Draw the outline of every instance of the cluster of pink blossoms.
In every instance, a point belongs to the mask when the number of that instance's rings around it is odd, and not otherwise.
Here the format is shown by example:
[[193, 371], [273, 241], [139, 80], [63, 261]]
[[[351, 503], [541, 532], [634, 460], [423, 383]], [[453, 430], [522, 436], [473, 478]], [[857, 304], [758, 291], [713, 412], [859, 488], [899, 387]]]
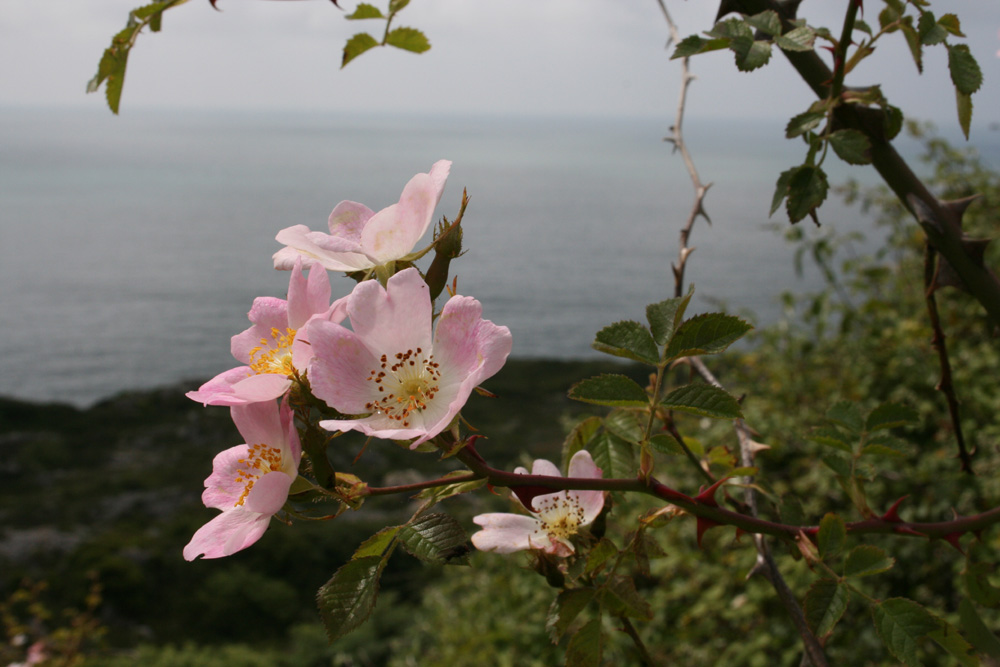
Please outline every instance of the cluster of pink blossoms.
[[[291, 270], [287, 299], [257, 297], [248, 315], [252, 326], [232, 338], [231, 353], [242, 364], [218, 375], [187, 396], [203, 404], [228, 406], [245, 443], [217, 454], [202, 497], [205, 504], [222, 512], [198, 530], [183, 552], [187, 560], [228, 556], [255, 543], [286, 503], [302, 454], [288, 394], [306, 383], [313, 395], [347, 418], [321, 421], [320, 426], [331, 431], [355, 430], [377, 438], [412, 441], [412, 448], [437, 436], [452, 423], [476, 386], [498, 372], [512, 350], [510, 330], [482, 318], [482, 307], [474, 297], [451, 296], [435, 320], [429, 288], [417, 268], [406, 268], [385, 281], [363, 280], [347, 296], [332, 302], [327, 270], [372, 273], [381, 267], [391, 274], [397, 261], [411, 261], [414, 247], [427, 230], [446, 183], [451, 163], [443, 160], [408, 182], [398, 202], [376, 213], [361, 204], [344, 200], [334, 208], [329, 220], [329, 233], [313, 232], [302, 224], [284, 229], [275, 238], [287, 246], [273, 255], [274, 268]], [[472, 539], [481, 548], [507, 552], [522, 548], [539, 548], [565, 556], [573, 550], [566, 538], [599, 514], [604, 495], [599, 492], [564, 492], [536, 498], [541, 528], [532, 523], [530, 536], [516, 538], [517, 548], [497, 546], [527, 524], [501, 520], [504, 515], [485, 515], [475, 520], [486, 528]], [[574, 457], [570, 475], [601, 476], [588, 455]], [[555, 466], [539, 461], [536, 474], [550, 474]], [[557, 518], [553, 513], [572, 506], [580, 510]]]

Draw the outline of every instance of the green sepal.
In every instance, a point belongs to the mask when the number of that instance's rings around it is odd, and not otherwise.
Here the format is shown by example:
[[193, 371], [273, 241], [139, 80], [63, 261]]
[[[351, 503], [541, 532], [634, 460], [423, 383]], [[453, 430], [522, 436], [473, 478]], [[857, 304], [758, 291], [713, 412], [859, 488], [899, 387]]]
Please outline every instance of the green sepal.
[[615, 356], [626, 358], [656, 366], [659, 361], [659, 351], [649, 331], [640, 322], [630, 321], [620, 321], [605, 327], [597, 333], [592, 347], [597, 350]]
[[623, 375], [613, 374], [604, 374], [584, 380], [577, 383], [570, 389], [568, 394], [570, 398], [583, 402], [614, 407], [648, 407], [650, 402], [646, 391], [633, 380]]
[[737, 419], [743, 417], [738, 401], [726, 391], [712, 385], [700, 383], [695, 383], [680, 387], [672, 391], [660, 402], [660, 406], [667, 409], [693, 414], [697, 416], [721, 419]]

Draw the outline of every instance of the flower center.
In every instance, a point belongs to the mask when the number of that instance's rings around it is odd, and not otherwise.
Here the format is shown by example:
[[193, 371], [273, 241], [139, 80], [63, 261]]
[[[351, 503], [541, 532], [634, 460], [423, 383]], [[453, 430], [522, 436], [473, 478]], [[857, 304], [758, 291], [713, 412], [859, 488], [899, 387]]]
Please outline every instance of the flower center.
[[249, 445], [248, 457], [239, 460], [240, 467], [236, 469], [235, 483], [244, 485], [244, 489], [234, 506], [242, 506], [257, 480], [263, 475], [270, 472], [280, 470], [282, 462], [280, 449], [262, 444]]
[[584, 519], [584, 511], [576, 497], [564, 493], [547, 498], [536, 498], [533, 504], [538, 507], [537, 512], [542, 525], [542, 529], [552, 537], [566, 539], [576, 534]]
[[255, 374], [276, 374], [290, 376], [295, 372], [292, 362], [291, 346], [295, 339], [296, 331], [290, 328], [286, 328], [284, 334], [278, 328], [271, 328], [271, 340], [260, 338], [260, 345], [252, 349], [249, 354], [250, 360], [250, 367]]
[[371, 370], [366, 380], [373, 383], [376, 388], [376, 397], [364, 406], [372, 413], [380, 413], [406, 427], [411, 426], [411, 415], [425, 410], [439, 390], [440, 377], [439, 364], [433, 361], [433, 355], [425, 355], [420, 347], [398, 353], [392, 358], [382, 354], [379, 368]]

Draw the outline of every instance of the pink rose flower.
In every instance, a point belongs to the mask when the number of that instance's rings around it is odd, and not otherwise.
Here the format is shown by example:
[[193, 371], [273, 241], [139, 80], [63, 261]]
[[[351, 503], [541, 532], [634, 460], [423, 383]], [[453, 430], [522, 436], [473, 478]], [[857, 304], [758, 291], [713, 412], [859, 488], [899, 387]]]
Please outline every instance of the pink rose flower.
[[331, 287], [326, 272], [320, 265], [312, 269], [306, 279], [301, 261], [296, 261], [290, 277], [287, 301], [272, 297], [257, 297], [248, 315], [253, 326], [231, 338], [231, 350], [234, 357], [245, 365], [228, 370], [205, 383], [198, 390], [186, 393], [189, 398], [207, 405], [232, 406], [277, 399], [286, 393], [291, 386], [294, 373], [304, 371], [312, 357], [312, 349], [301, 330], [312, 317], [320, 317], [339, 322], [346, 318], [346, 297], [330, 304]]
[[369, 269], [408, 256], [430, 225], [434, 211], [440, 199], [449, 174], [451, 161], [441, 160], [434, 164], [429, 173], [419, 173], [407, 183], [398, 202], [376, 213], [364, 205], [350, 201], [342, 201], [332, 211], [328, 223], [330, 233], [314, 232], [303, 224], [282, 229], [275, 239], [287, 246], [273, 255], [275, 269], [291, 269], [298, 258], [302, 258], [307, 268], [318, 264], [328, 270], [350, 272]]
[[189, 561], [201, 556], [212, 558], [228, 556], [255, 543], [265, 531], [272, 516], [280, 510], [286, 502], [291, 484], [297, 478], [301, 452], [299, 439], [290, 407], [285, 403], [279, 408], [277, 402], [269, 401], [231, 407], [232, 418], [247, 443], [223, 451], [213, 460], [213, 472], [206, 480], [202, 499], [206, 507], [221, 509], [221, 513], [198, 530], [183, 551], [184, 558]]
[[[522, 550], [535, 549], [560, 557], [570, 556], [575, 550], [570, 538], [578, 532], [581, 527], [589, 525], [597, 518], [603, 508], [605, 492], [596, 490], [566, 490], [534, 497], [529, 509], [535, 516], [530, 516], [508, 513], [491, 513], [475, 516], [472, 521], [484, 529], [471, 536], [472, 545], [481, 550], [507, 554]], [[569, 477], [600, 479], [603, 471], [595, 465], [589, 452], [581, 450], [572, 457], [569, 466]], [[534, 462], [531, 474], [560, 477], [561, 473], [555, 465], [547, 460], [539, 459]], [[519, 466], [514, 473], [527, 474], [527, 470]]]
[[481, 304], [471, 297], [453, 296], [439, 315], [436, 331], [432, 331], [432, 310], [428, 287], [414, 267], [392, 276], [384, 289], [376, 280], [359, 283], [347, 299], [347, 311], [353, 331], [328, 320], [314, 319], [306, 329], [314, 354], [308, 373], [313, 394], [344, 415], [365, 415], [358, 418], [320, 421], [321, 426], [329, 430], [357, 430], [373, 437], [398, 440], [414, 439], [413, 448], [446, 429], [463, 406], [475, 387], [501, 369], [511, 350], [510, 330], [481, 318]]

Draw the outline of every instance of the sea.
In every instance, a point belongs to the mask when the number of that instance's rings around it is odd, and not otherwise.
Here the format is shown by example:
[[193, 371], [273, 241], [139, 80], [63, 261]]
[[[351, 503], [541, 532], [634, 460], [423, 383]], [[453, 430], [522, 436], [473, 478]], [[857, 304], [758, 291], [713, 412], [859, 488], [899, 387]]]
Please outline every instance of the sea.
[[[325, 231], [329, 213], [340, 200], [360, 201], [376, 211], [397, 201], [405, 182], [441, 158], [454, 162], [436, 217], [456, 215], [464, 187], [471, 199], [464, 221], [466, 254], [452, 264], [459, 292], [481, 300], [485, 317], [511, 328], [516, 358], [578, 359], [599, 356], [589, 345], [599, 328], [622, 319], [644, 319], [645, 304], [672, 297], [680, 229], [693, 203], [692, 185], [681, 158], [665, 140], [672, 118], [590, 118], [223, 111], [130, 110], [118, 118], [103, 109], [4, 108], [0, 118], [0, 396], [87, 406], [119, 392], [208, 377], [237, 364], [229, 353], [229, 338], [249, 326], [246, 315], [254, 297], [286, 295], [288, 274], [271, 268], [277, 230], [297, 223]], [[804, 159], [804, 144], [783, 139], [783, 121], [688, 120], [683, 130], [702, 181], [712, 183], [704, 204], [712, 225], [700, 219], [693, 230], [685, 284], [694, 286], [693, 311], [720, 309], [746, 315], [758, 328], [773, 325], [783, 317], [779, 294], [817, 288], [816, 272], [795, 273], [792, 247], [781, 237], [788, 220], [768, 214], [776, 176]], [[820, 212], [821, 230], [804, 220], [807, 233], [863, 231], [876, 238], [872, 217], [832, 195]], [[831, 184], [852, 178], [870, 186], [879, 180], [871, 167], [851, 167], [829, 159]], [[995, 132], [987, 134], [985, 156], [996, 164], [1000, 149]], [[354, 282], [334, 273], [333, 295], [347, 294]]]

